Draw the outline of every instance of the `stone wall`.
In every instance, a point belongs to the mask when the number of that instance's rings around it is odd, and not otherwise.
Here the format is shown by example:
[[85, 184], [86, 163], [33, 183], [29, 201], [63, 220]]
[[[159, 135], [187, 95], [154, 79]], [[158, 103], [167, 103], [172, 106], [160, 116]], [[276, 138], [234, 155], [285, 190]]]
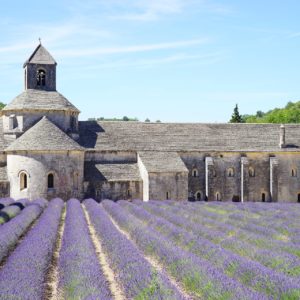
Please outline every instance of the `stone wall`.
[[[278, 158], [278, 198], [280, 202], [298, 202], [298, 195], [300, 195], [300, 154], [298, 153], [293, 154], [279, 154], [275, 156]], [[292, 171], [293, 170], [297, 173], [292, 176]]]
[[136, 163], [137, 161], [137, 156], [136, 152], [132, 151], [103, 151], [99, 152], [95, 151], [86, 151], [85, 157], [85, 161], [91, 161], [99, 163]]
[[125, 200], [138, 199], [142, 199], [142, 181], [126, 181], [114, 182], [100, 181], [98, 182], [89, 182], [86, 190], [85, 191], [85, 198], [92, 198], [99, 201], [106, 199], [115, 200]]
[[[188, 200], [188, 172], [183, 172], [181, 173], [149, 173], [149, 199], [154, 200], [164, 200], [168, 199], [179, 200]], [[167, 195], [168, 192], [168, 197]]]
[[[21, 112], [15, 112], [12, 114], [9, 112], [5, 112], [2, 118], [3, 122], [3, 130], [5, 134], [9, 133], [20, 132], [24, 132], [30, 128], [36, 123], [44, 116], [45, 116], [58, 127], [65, 132], [78, 132], [78, 113], [73, 112], [61, 111], [23, 111]], [[11, 121], [13, 123], [13, 127], [11, 130], [10, 125]]]
[[[30, 153], [8, 154], [7, 157], [7, 168], [8, 178], [10, 182], [10, 196], [15, 199], [24, 198], [28, 198], [31, 200], [42, 197], [49, 199], [59, 197], [65, 200], [73, 197], [82, 198], [83, 194], [83, 175], [84, 153], [74, 151], [70, 152], [55, 153]], [[28, 187], [22, 190], [20, 187], [20, 177], [22, 172], [27, 173]], [[54, 174], [54, 188], [48, 189], [47, 181], [49, 172]]]

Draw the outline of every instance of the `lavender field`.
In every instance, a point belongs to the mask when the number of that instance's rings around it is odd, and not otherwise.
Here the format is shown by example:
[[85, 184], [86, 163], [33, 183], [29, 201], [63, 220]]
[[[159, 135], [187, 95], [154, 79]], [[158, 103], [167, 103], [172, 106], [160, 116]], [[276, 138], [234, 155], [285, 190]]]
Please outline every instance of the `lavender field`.
[[[129, 202], [125, 201], [114, 202], [107, 200], [98, 203], [91, 199], [81, 202], [73, 198], [66, 203], [59, 199], [54, 199], [48, 203], [41, 199], [31, 203], [23, 202], [24, 208], [0, 226], [0, 299], [129, 299], [288, 299], [300, 299], [300, 205], [294, 204], [262, 203], [243, 203], [152, 201], [145, 203], [138, 201]], [[11, 204], [11, 200], [4, 200], [2, 209]]]

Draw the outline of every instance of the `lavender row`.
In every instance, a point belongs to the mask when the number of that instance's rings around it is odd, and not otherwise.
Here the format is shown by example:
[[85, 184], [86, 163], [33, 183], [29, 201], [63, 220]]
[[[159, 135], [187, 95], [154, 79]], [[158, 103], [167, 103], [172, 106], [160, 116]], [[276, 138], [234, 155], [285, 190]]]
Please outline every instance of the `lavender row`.
[[[29, 232], [21, 243], [9, 257], [0, 272], [0, 300], [13, 299], [31, 300], [34, 299], [43, 299], [46, 273], [50, 263], [56, 239], [61, 216], [62, 209], [64, 204], [62, 200], [58, 199], [55, 199], [51, 201], [46, 209], [39, 219], [36, 225]], [[35, 207], [39, 206], [31, 206]]]
[[106, 279], [102, 271], [90, 236], [88, 227], [80, 201], [72, 199], [67, 202], [67, 211], [61, 249], [58, 264], [58, 270], [60, 275], [58, 287], [61, 298], [66, 299], [113, 299]]
[[0, 210], [4, 208], [4, 207], [9, 205], [13, 203], [14, 203], [14, 199], [10, 198], [1, 198], [0, 201]]
[[205, 260], [181, 248], [176, 246], [167, 238], [155, 229], [147, 226], [142, 222], [127, 212], [117, 204], [110, 201], [104, 201], [103, 204], [105, 208], [122, 229], [126, 230], [141, 250], [147, 255], [153, 256], [167, 271], [172, 276], [183, 285], [184, 289], [196, 299], [269, 299], [264, 294], [256, 292], [248, 288], [227, 276], [221, 271]]
[[[258, 247], [264, 249], [277, 249], [300, 257], [300, 245], [291, 242], [288, 240], [273, 239], [272, 235], [268, 235], [269, 230], [268, 226], [261, 228], [261, 233], [264, 229], [265, 234], [258, 233], [255, 226], [250, 223], [239, 227], [239, 226], [230, 221], [220, 221], [218, 217], [214, 215], [210, 216], [210, 213], [199, 211], [192, 205], [186, 205], [185, 210], [181, 210], [181, 216], [191, 220], [199, 225], [199, 231], [208, 238], [217, 243], [227, 239], [230, 234], [234, 233], [236, 239], [247, 241], [252, 244], [254, 244]], [[176, 213], [182, 208], [175, 205], [174, 207], [155, 201], [151, 202], [163, 209], [177, 210]], [[139, 200], [136, 204], [142, 204]]]
[[10, 198], [5, 199], [9, 201], [5, 202], [10, 204], [4, 207], [0, 212], [0, 225], [5, 223], [7, 222], [19, 214], [25, 207], [29, 202], [28, 199], [22, 199], [19, 201], [10, 203]]
[[[115, 274], [116, 279], [128, 299], [184, 299], [171, 285], [165, 276], [153, 270], [151, 266], [142, 255], [140, 251], [116, 228], [105, 211], [102, 206], [98, 205], [94, 200], [88, 199], [84, 203], [89, 213], [92, 223], [101, 242], [103, 249], [107, 256], [109, 263]], [[126, 254], [121, 256], [120, 253]]]
[[19, 239], [29, 227], [39, 216], [47, 204], [44, 200], [36, 200], [29, 206], [24, 209], [21, 214], [9, 222], [1, 226], [0, 235], [0, 263], [2, 260], [17, 243]]
[[[152, 227], [159, 230], [160, 234], [164, 235], [170, 239], [180, 247], [202, 258], [204, 258], [221, 270], [224, 270], [228, 275], [246, 285], [258, 291], [264, 291], [267, 295], [274, 296], [288, 296], [300, 292], [300, 283], [297, 279], [292, 279], [280, 273], [269, 269], [254, 261], [245, 258], [217, 246], [206, 239], [195, 235], [194, 234], [176, 226], [170, 222], [164, 219], [145, 211], [142, 206], [137, 206], [124, 202], [123, 205], [131, 208], [132, 213], [141, 219], [146, 221], [148, 227]], [[180, 218], [180, 214], [175, 217]]]
[[[249, 243], [236, 238], [235, 233], [238, 229], [230, 227], [229, 229], [224, 225], [221, 231], [216, 230], [212, 231], [211, 229], [207, 230], [205, 227], [201, 227], [196, 223], [185, 215], [178, 207], [169, 208], [160, 206], [158, 208], [156, 203], [151, 202], [143, 204], [143, 207], [149, 211], [164, 218], [177, 226], [181, 227], [197, 236], [206, 238], [223, 247], [238, 254], [251, 259], [257, 261], [267, 267], [281, 271], [290, 276], [300, 276], [300, 261], [299, 257], [281, 250], [279, 250], [275, 247], [270, 249], [263, 249], [258, 247], [254, 244]], [[229, 235], [223, 235], [228, 229]]]

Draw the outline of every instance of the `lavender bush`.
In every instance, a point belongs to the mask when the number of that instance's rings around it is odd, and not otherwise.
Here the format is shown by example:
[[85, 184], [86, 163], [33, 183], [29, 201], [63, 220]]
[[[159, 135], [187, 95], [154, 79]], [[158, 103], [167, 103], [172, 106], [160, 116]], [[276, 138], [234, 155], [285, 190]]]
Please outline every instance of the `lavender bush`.
[[166, 238], [157, 231], [150, 228], [124, 210], [121, 206], [110, 201], [104, 201], [103, 205], [105, 208], [118, 224], [122, 228], [128, 232], [143, 252], [156, 258], [173, 277], [184, 286], [185, 290], [197, 299], [269, 299], [266, 295], [253, 291], [237, 281], [232, 279], [211, 264], [205, 260], [185, 250], [174, 245]]
[[[63, 205], [63, 201], [59, 199], [54, 199], [49, 204], [47, 208], [41, 216], [37, 223], [11, 255], [8, 258], [2, 269], [0, 271], [0, 299], [6, 300], [9, 299], [23, 299], [21, 300], [43, 299], [46, 273], [50, 263], [55, 243]], [[35, 209], [39, 206], [29, 206]]]
[[72, 199], [67, 202], [67, 210], [64, 230], [61, 251], [60, 251], [58, 268], [60, 277], [59, 280], [59, 294], [64, 299], [113, 299], [106, 279], [102, 271], [90, 236], [89, 231], [81, 205], [79, 201], [74, 199]]
[[22, 213], [9, 222], [1, 226], [0, 235], [0, 262], [16, 244], [19, 239], [34, 221], [38, 218], [42, 211], [43, 207], [39, 205], [32, 205], [25, 208]]
[[125, 294], [128, 299], [183, 299], [183, 298], [168, 281], [165, 275], [163, 275], [154, 271], [149, 263], [142, 255], [140, 251], [121, 233], [116, 228], [111, 221], [108, 215], [102, 207], [91, 199], [83, 201], [88, 211], [93, 225], [100, 239], [102, 247], [106, 254], [109, 261], [109, 263], [115, 274], [116, 279], [121, 286]]
[[[230, 276], [244, 284], [259, 291], [263, 291], [269, 296], [280, 295], [283, 297], [291, 295], [300, 292], [300, 283], [296, 280], [282, 274], [274, 272], [255, 261], [250, 260], [240, 256], [225, 249], [223, 249], [204, 238], [195, 235], [181, 228], [176, 226], [163, 218], [152, 215], [145, 211], [140, 207], [132, 206], [132, 211], [135, 215], [139, 216], [141, 220], [148, 220], [147, 225], [152, 228], [159, 230], [159, 232], [167, 237], [177, 245], [197, 255], [206, 259], [212, 264], [224, 271]], [[162, 210], [152, 206], [153, 211], [159, 214]], [[176, 220], [180, 220], [180, 214], [172, 217]], [[142, 207], [149, 207], [152, 204], [146, 204]], [[125, 205], [130, 206], [130, 204], [124, 203]]]
[[0, 201], [0, 210], [4, 208], [4, 207], [9, 205], [15, 202], [14, 199], [10, 198], [1, 198]]

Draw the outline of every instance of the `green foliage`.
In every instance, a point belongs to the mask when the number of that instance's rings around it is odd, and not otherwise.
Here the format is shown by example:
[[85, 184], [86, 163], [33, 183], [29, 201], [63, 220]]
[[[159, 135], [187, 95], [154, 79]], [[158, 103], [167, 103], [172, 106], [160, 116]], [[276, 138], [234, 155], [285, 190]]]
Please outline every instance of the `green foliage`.
[[234, 109], [234, 111], [230, 120], [230, 123], [243, 123], [243, 119], [239, 112], [238, 106], [237, 103]]
[[294, 103], [292, 102], [288, 102], [284, 108], [276, 108], [265, 113], [261, 111], [256, 111], [258, 112], [254, 115], [243, 115], [242, 117], [246, 123], [280, 123], [278, 124], [285, 123], [300, 123], [300, 101]]
[[1, 110], [7, 105], [1, 102], [0, 103], [0, 110]]
[[161, 286], [159, 282], [158, 277], [157, 271], [154, 271], [152, 277], [151, 281], [148, 286], [139, 293], [134, 299], [137, 300], [150, 300], [161, 299], [157, 297], [159, 296], [157, 295], [164, 295], [164, 299], [172, 299], [172, 293], [170, 290], [164, 289], [165, 288]]

